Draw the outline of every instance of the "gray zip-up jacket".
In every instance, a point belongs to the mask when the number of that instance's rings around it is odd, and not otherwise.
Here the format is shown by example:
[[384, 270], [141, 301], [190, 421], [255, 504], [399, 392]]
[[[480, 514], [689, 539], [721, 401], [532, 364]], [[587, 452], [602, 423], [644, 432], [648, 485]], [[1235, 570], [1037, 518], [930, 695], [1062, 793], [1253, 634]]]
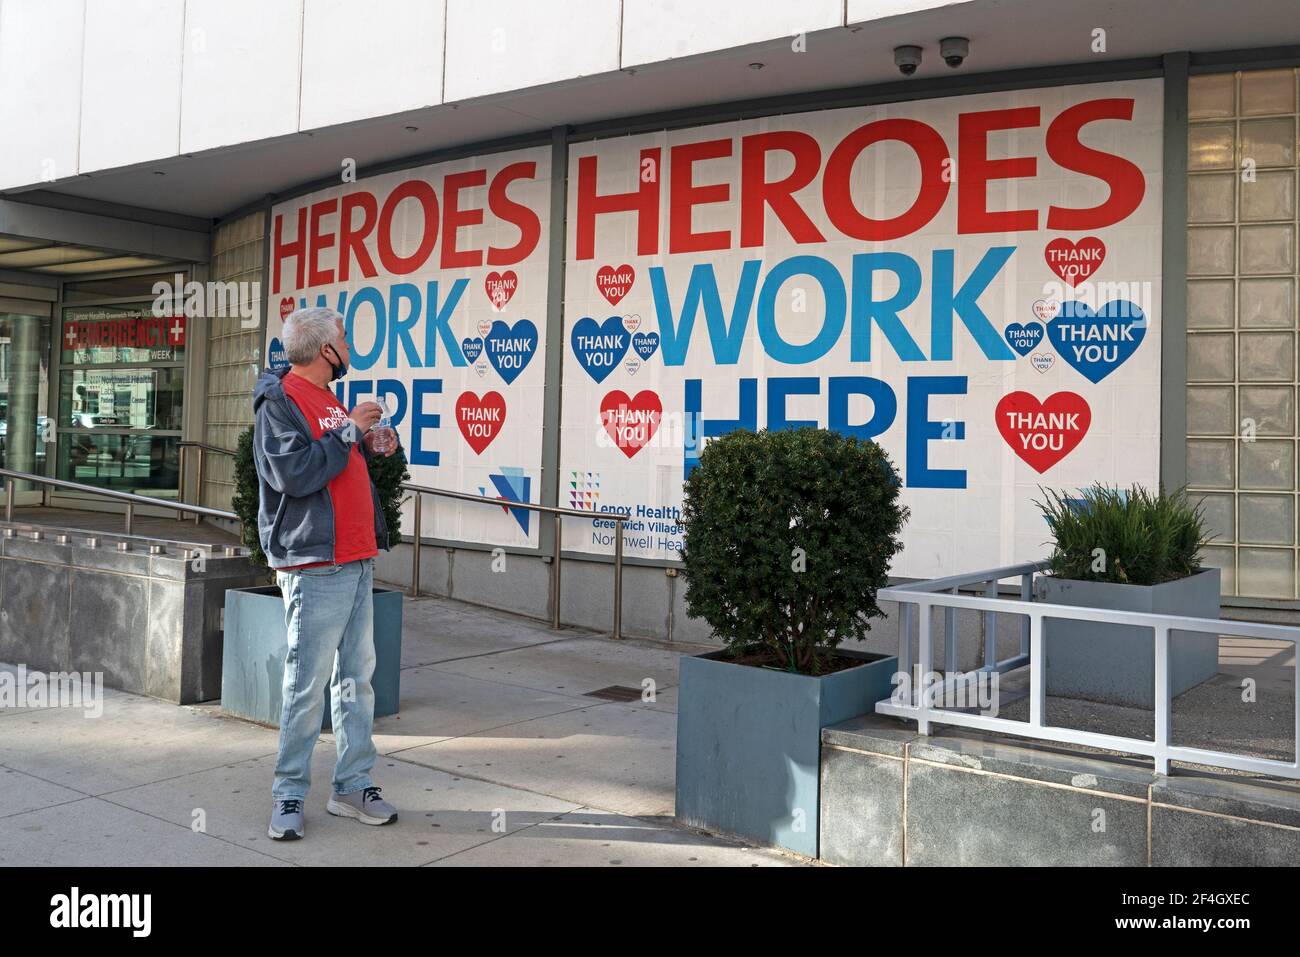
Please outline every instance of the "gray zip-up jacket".
[[[325, 432], [315, 440], [305, 416], [284, 390], [281, 381], [289, 369], [265, 370], [255, 385], [253, 396], [255, 419], [253, 443], [254, 458], [259, 480], [258, 532], [261, 546], [272, 569], [317, 562], [333, 562], [335, 552], [334, 509], [327, 485], [346, 468], [353, 447], [361, 436], [351, 423]], [[370, 482], [377, 548], [388, 550], [388, 533], [374, 481]], [[368, 461], [372, 455], [362, 442], [362, 453]]]

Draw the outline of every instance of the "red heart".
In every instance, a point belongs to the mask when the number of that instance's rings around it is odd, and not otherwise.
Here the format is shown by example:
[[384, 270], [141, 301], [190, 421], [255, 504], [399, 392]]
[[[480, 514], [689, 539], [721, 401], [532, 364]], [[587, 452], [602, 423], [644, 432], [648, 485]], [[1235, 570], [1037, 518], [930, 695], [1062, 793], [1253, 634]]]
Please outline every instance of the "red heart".
[[1089, 236], [1081, 239], [1076, 243], [1064, 238], [1057, 238], [1048, 243], [1045, 249], [1045, 258], [1050, 268], [1063, 280], [1074, 287], [1085, 281], [1101, 266], [1106, 254], [1105, 246], [1098, 237]]
[[648, 444], [655, 433], [662, 417], [662, 408], [660, 399], [656, 393], [648, 390], [640, 392], [632, 399], [621, 390], [615, 390], [605, 396], [600, 405], [601, 420], [606, 430], [626, 456], [631, 458], [643, 447]]
[[295, 302], [294, 298], [290, 296], [286, 296], [281, 299], [280, 304], [280, 316], [282, 321], [288, 317], [295, 309]]
[[503, 396], [495, 391], [488, 392], [480, 399], [474, 392], [466, 391], [458, 397], [455, 408], [456, 422], [464, 438], [476, 454], [481, 454], [494, 439], [502, 428], [506, 415], [506, 405]]
[[596, 282], [598, 290], [604, 295], [611, 305], [616, 305], [630, 290], [635, 280], [635, 272], [632, 266], [624, 264], [617, 267], [606, 265], [599, 268], [596, 274]]
[[1070, 392], [1057, 392], [1041, 402], [1029, 392], [1019, 391], [1005, 395], [999, 402], [995, 411], [996, 424], [1004, 440], [1020, 458], [1041, 474], [1062, 459], [1082, 441], [1090, 426], [1091, 410], [1083, 396]]
[[518, 281], [516, 273], [512, 270], [508, 270], [502, 273], [494, 272], [488, 273], [485, 279], [485, 290], [489, 299], [495, 310], [499, 311], [504, 308], [517, 289]]

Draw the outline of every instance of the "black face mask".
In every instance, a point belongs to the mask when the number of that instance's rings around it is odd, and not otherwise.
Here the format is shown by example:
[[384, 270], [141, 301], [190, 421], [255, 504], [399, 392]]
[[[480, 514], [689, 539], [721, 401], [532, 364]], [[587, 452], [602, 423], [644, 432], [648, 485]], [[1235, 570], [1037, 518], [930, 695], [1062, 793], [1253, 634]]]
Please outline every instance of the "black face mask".
[[347, 364], [343, 363], [334, 347], [330, 345], [331, 352], [333, 353], [335, 361], [330, 363], [332, 372], [331, 381], [339, 379], [346, 375], [348, 370]]

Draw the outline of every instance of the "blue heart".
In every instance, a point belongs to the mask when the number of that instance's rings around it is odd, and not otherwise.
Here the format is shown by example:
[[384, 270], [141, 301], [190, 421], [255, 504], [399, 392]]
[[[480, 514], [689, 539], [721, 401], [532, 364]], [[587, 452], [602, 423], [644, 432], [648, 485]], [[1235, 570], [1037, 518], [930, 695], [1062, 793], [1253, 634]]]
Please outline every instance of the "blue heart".
[[512, 327], [502, 320], [494, 321], [484, 341], [484, 347], [489, 361], [507, 384], [511, 384], [525, 368], [536, 351], [538, 340], [538, 330], [530, 320], [520, 319]]
[[600, 325], [591, 317], [584, 317], [574, 324], [571, 334], [571, 343], [575, 356], [586, 372], [598, 383], [602, 381], [618, 366], [628, 348], [631, 338], [622, 324], [622, 316], [611, 316]]
[[1037, 346], [1044, 336], [1044, 329], [1041, 323], [1032, 321], [1024, 324], [1016, 323], [1009, 324], [1004, 331], [1004, 337], [1014, 351], [1023, 356], [1028, 355]]
[[647, 360], [657, 351], [660, 341], [660, 335], [656, 332], [643, 333], [639, 332], [632, 337], [632, 346], [634, 350], [643, 360]]
[[1098, 383], [1116, 369], [1134, 353], [1145, 336], [1147, 320], [1143, 312], [1134, 302], [1114, 299], [1095, 312], [1084, 302], [1072, 300], [1063, 302], [1060, 315], [1048, 325], [1048, 335], [1057, 352], [1072, 366], [1093, 383]]
[[276, 370], [283, 368], [287, 368], [291, 365], [288, 360], [286, 351], [281, 341], [278, 337], [273, 337], [268, 352], [269, 364], [269, 368]]
[[473, 364], [482, 352], [484, 345], [482, 338], [474, 337], [476, 338], [465, 338], [461, 344], [462, 352], [468, 363]]

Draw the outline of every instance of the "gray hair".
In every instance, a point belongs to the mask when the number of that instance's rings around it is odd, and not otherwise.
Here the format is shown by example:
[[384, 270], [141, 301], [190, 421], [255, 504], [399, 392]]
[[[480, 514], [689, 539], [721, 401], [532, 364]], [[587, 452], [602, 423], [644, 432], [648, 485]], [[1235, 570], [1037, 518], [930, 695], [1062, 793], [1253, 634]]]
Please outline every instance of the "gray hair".
[[287, 359], [292, 365], [305, 365], [310, 363], [320, 354], [321, 346], [333, 342], [338, 336], [338, 323], [343, 321], [341, 314], [335, 310], [327, 307], [309, 307], [293, 311], [285, 321], [281, 336]]

